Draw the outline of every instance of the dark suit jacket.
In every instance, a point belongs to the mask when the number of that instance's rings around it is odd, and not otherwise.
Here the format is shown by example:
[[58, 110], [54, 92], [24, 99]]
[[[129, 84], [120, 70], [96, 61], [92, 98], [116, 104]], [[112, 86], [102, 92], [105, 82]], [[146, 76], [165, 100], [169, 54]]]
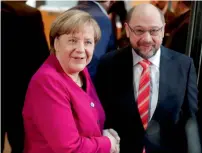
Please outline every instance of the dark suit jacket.
[[[7, 1], [2, 1], [1, 4], [1, 17], [2, 21], [1, 24], [2, 52], [2, 88], [3, 124], [2, 126], [6, 128], [6, 132], [9, 128], [9, 136], [13, 136], [13, 141], [17, 142], [21, 142], [21, 138], [23, 137], [22, 131], [23, 127], [22, 120], [22, 108], [24, 101], [26, 90], [28, 86], [29, 81], [31, 77], [47, 57], [49, 56], [48, 45], [46, 41], [42, 19], [40, 11], [25, 4], [25, 2]], [[4, 122], [4, 117], [6, 122]], [[20, 147], [20, 145], [16, 145]]]
[[106, 112], [106, 128], [114, 128], [118, 133], [120, 135], [121, 141], [120, 147], [121, 153], [128, 153], [132, 151], [135, 153], [142, 153], [143, 144], [146, 148], [147, 153], [183, 153], [187, 152], [185, 125], [188, 119], [195, 119], [195, 114], [197, 110], [197, 94], [198, 92], [196, 82], [196, 74], [192, 59], [184, 55], [168, 49], [162, 46], [161, 48], [160, 67], [159, 97], [156, 109], [146, 131], [143, 128], [134, 95], [133, 84], [133, 63], [131, 46], [115, 52], [112, 52], [106, 55], [101, 59], [95, 81], [98, 94]]
[[88, 64], [88, 69], [92, 79], [94, 79], [94, 77], [96, 73], [97, 67], [99, 60], [105, 53], [116, 49], [115, 40], [115, 36], [113, 32], [112, 25], [111, 21], [110, 20], [102, 11], [99, 7], [98, 5], [91, 1], [80, 1], [79, 4], [80, 5], [75, 7], [75, 8], [88, 12], [97, 22], [100, 27], [101, 31], [101, 37], [100, 41], [96, 44], [94, 53], [93, 58], [89, 65]]

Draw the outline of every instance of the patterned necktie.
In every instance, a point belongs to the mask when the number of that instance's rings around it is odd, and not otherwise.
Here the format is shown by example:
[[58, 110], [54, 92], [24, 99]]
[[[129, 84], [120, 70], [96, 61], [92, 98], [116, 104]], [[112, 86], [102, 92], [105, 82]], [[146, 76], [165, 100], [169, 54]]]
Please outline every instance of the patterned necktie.
[[[140, 79], [138, 92], [138, 96], [137, 101], [139, 113], [141, 118], [144, 129], [146, 129], [148, 124], [149, 118], [149, 109], [150, 93], [150, 72], [149, 65], [151, 64], [148, 60], [144, 60], [138, 63], [143, 67], [143, 70]], [[146, 153], [145, 146], [143, 149], [143, 153]]]
[[151, 64], [148, 60], [144, 60], [138, 63], [143, 67], [143, 70], [140, 79], [138, 92], [138, 96], [137, 101], [139, 113], [141, 118], [144, 129], [146, 129], [148, 124], [149, 116], [149, 109], [150, 93], [150, 72], [149, 65]]

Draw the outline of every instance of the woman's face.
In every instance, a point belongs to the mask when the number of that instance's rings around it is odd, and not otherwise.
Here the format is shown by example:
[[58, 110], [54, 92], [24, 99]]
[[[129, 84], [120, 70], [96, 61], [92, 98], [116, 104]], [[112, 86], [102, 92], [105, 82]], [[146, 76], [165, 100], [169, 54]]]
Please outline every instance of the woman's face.
[[84, 25], [84, 27], [77, 32], [68, 34], [64, 34], [55, 39], [54, 45], [56, 52], [56, 56], [64, 71], [69, 74], [78, 73], [83, 70], [86, 66], [88, 64], [89, 64], [92, 58], [93, 53], [95, 45], [94, 34], [94, 30], [92, 26], [90, 25]]

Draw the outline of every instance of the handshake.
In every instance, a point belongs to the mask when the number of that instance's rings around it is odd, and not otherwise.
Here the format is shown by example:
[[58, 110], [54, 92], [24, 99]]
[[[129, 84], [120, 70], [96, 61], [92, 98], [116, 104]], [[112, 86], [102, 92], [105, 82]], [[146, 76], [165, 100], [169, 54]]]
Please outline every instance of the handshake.
[[111, 148], [110, 153], [119, 153], [120, 151], [120, 138], [118, 134], [115, 130], [111, 129], [107, 129], [103, 130], [103, 136], [104, 136], [108, 137], [111, 143]]

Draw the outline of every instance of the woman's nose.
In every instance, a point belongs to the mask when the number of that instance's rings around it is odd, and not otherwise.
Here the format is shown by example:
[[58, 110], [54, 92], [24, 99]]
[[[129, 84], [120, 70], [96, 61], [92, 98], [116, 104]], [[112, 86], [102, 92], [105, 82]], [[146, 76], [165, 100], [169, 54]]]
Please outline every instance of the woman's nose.
[[77, 46], [77, 51], [80, 52], [84, 52], [85, 50], [85, 46], [83, 42], [79, 42]]

